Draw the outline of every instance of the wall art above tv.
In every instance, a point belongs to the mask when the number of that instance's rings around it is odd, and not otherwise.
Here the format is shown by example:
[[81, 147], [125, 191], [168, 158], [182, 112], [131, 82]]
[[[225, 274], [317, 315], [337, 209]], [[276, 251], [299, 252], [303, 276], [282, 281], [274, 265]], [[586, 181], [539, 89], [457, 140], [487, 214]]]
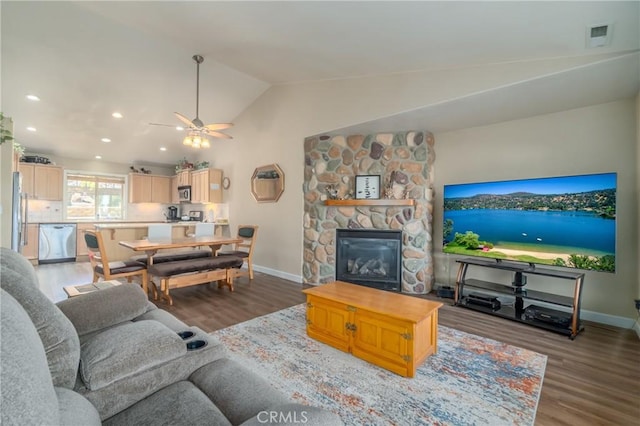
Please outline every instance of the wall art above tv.
[[531, 264], [543, 264], [597, 271], [615, 272], [616, 226], [616, 199], [617, 173], [604, 173], [574, 176], [550, 177], [503, 181], [444, 185], [444, 195], [443, 252], [448, 253], [524, 262]]

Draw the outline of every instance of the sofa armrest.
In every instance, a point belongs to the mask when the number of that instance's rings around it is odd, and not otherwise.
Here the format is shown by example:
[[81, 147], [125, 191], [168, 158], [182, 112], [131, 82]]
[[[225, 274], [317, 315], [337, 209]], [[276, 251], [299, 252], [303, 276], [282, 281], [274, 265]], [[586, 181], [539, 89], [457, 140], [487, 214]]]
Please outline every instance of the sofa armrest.
[[128, 283], [64, 300], [56, 304], [74, 325], [79, 337], [135, 318], [145, 313], [150, 308], [147, 297], [138, 284]]

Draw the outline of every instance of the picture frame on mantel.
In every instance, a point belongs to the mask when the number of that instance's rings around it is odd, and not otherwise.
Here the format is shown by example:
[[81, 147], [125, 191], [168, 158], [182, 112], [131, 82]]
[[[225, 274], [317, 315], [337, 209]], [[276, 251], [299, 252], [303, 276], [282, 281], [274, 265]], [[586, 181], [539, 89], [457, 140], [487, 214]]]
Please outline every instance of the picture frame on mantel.
[[355, 175], [355, 199], [380, 199], [380, 180], [381, 180], [379, 175]]

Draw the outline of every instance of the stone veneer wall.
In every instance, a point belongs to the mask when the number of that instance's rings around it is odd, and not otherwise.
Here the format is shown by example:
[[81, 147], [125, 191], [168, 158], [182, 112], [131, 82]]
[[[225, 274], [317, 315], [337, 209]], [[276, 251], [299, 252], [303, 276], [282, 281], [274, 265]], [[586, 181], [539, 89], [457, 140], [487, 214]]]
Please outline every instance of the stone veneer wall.
[[[309, 137], [305, 140], [304, 199], [304, 236], [303, 279], [306, 284], [317, 284], [335, 281], [335, 228], [391, 229], [402, 230], [403, 236], [402, 269], [402, 292], [423, 294], [431, 290], [434, 280], [432, 256], [432, 215], [433, 209], [432, 168], [435, 157], [433, 135], [429, 132], [410, 132], [390, 134]], [[355, 175], [381, 175], [381, 198], [410, 198], [415, 200], [415, 206], [326, 206], [325, 201], [328, 197], [327, 188], [332, 186], [337, 189], [339, 199], [352, 199]], [[394, 170], [394, 178], [387, 195], [385, 189]]]

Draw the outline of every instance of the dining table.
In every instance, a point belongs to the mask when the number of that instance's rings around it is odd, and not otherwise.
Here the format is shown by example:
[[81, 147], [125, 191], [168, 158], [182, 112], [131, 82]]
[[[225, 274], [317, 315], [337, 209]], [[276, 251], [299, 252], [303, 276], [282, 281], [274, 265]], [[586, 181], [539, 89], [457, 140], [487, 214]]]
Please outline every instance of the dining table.
[[148, 265], [153, 265], [153, 257], [159, 250], [178, 249], [200, 247], [209, 247], [212, 251], [212, 256], [214, 256], [216, 251], [223, 245], [239, 243], [243, 241], [241, 238], [220, 236], [200, 236], [196, 237], [178, 237], [178, 238], [151, 240], [147, 239], [124, 241], [119, 241], [119, 245], [126, 247], [137, 252], [145, 252], [148, 258]]

